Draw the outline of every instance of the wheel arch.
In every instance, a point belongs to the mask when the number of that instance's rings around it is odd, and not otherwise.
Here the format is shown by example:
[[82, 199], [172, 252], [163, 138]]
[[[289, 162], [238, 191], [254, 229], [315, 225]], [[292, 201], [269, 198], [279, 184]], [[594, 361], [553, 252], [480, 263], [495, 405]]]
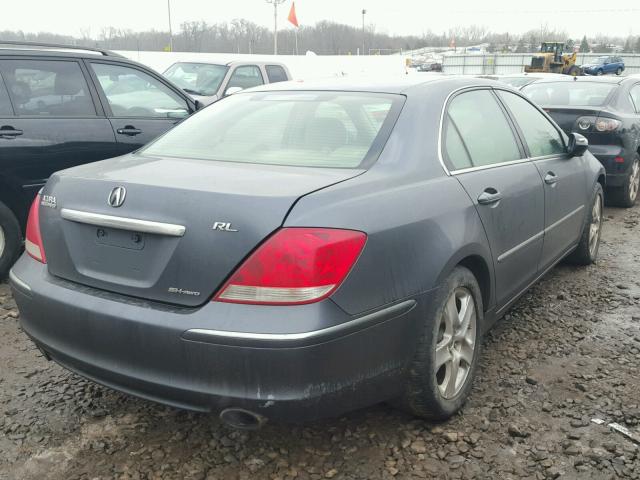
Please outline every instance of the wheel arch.
[[0, 177], [0, 202], [7, 206], [15, 216], [22, 229], [24, 229], [28, 209], [23, 204], [23, 194], [21, 191], [17, 191], [11, 184], [7, 182], [4, 178]]
[[470, 270], [477, 280], [482, 295], [483, 309], [486, 313], [493, 305], [495, 296], [494, 287], [494, 276], [492, 258], [490, 254], [483, 245], [471, 245], [460, 250], [449, 260], [438, 277], [437, 285], [440, 285], [449, 274], [458, 266], [462, 266]]
[[605, 189], [606, 185], [606, 174], [602, 172], [598, 175], [597, 179], [597, 183], [598, 183], [602, 186], [603, 190]]

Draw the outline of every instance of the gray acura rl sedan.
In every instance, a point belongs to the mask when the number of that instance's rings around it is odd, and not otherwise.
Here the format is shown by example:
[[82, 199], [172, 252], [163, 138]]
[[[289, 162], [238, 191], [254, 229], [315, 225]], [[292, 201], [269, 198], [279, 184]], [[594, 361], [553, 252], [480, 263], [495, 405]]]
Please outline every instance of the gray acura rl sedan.
[[481, 79], [441, 77], [376, 84], [277, 84], [233, 95], [199, 112], [141, 150], [125, 156], [54, 173], [32, 205], [26, 235], [26, 251], [9, 275], [24, 329], [45, 355], [63, 366], [108, 387], [173, 406], [200, 411], [221, 411], [222, 420], [235, 427], [254, 428], [270, 418], [301, 420], [323, 417], [389, 400], [424, 418], [445, 419], [460, 409], [470, 391], [479, 356], [482, 335], [522, 293], [564, 257], [583, 266], [596, 260], [600, 239], [605, 173], [579, 134], [565, 135], [544, 112], [515, 90]]

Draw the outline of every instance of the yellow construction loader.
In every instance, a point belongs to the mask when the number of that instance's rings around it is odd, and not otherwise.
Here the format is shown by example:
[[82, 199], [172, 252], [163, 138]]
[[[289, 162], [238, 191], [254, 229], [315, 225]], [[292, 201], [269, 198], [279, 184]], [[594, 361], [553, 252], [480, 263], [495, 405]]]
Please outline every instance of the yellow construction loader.
[[530, 73], [559, 73], [573, 76], [577, 76], [581, 74], [581, 68], [576, 64], [577, 54], [575, 51], [571, 53], [563, 53], [564, 47], [564, 43], [560, 42], [543, 42], [541, 45], [540, 53], [533, 56], [531, 62], [531, 66], [525, 66], [525, 72]]

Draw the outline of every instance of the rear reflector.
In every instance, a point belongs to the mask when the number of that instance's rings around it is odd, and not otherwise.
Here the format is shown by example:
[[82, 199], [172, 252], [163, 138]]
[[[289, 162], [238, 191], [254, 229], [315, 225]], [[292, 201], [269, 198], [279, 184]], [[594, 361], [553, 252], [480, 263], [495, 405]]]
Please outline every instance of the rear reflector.
[[46, 257], [42, 242], [39, 217], [40, 195], [36, 195], [29, 212], [26, 230], [25, 247], [26, 252], [34, 259], [42, 263], [46, 263]]
[[624, 163], [624, 158], [620, 156], [617, 156], [614, 158], [614, 162], [617, 163]]
[[292, 305], [316, 302], [330, 295], [334, 292], [346, 277], [360, 254], [366, 241], [366, 234], [358, 231], [321, 228], [283, 228], [267, 239], [237, 270], [214, 298], [215, 301], [250, 304], [283, 305]]

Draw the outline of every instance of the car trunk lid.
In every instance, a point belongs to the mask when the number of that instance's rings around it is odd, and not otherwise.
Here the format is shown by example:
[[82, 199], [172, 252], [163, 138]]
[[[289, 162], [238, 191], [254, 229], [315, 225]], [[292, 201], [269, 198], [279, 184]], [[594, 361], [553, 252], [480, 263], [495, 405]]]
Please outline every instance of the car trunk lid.
[[[600, 132], [595, 129], [595, 122], [598, 117], [616, 118], [616, 115], [603, 108], [598, 109], [591, 107], [552, 107], [543, 107], [563, 130], [567, 134], [574, 132], [579, 133], [586, 137], [590, 145], [610, 145], [621, 146], [621, 140], [617, 131], [611, 132]], [[579, 127], [577, 122], [580, 117], [590, 117], [591, 121], [589, 126], [585, 129]]]
[[[91, 287], [151, 300], [195, 307], [205, 302], [242, 261], [262, 240], [279, 227], [298, 198], [312, 192], [359, 175], [364, 170], [292, 167], [147, 157], [129, 155], [124, 157], [82, 166], [55, 174], [44, 189], [49, 204], [41, 206], [41, 225], [49, 272], [53, 275]], [[115, 189], [123, 187], [126, 192], [120, 192], [121, 207], [114, 207]]]
[[546, 106], [542, 108], [556, 121], [556, 123], [560, 126], [564, 132], [568, 134], [574, 131], [582, 133], [580, 130], [575, 128], [577, 119], [584, 116], [590, 116], [597, 117], [602, 110], [603, 109], [595, 109], [592, 107], [578, 107]]

